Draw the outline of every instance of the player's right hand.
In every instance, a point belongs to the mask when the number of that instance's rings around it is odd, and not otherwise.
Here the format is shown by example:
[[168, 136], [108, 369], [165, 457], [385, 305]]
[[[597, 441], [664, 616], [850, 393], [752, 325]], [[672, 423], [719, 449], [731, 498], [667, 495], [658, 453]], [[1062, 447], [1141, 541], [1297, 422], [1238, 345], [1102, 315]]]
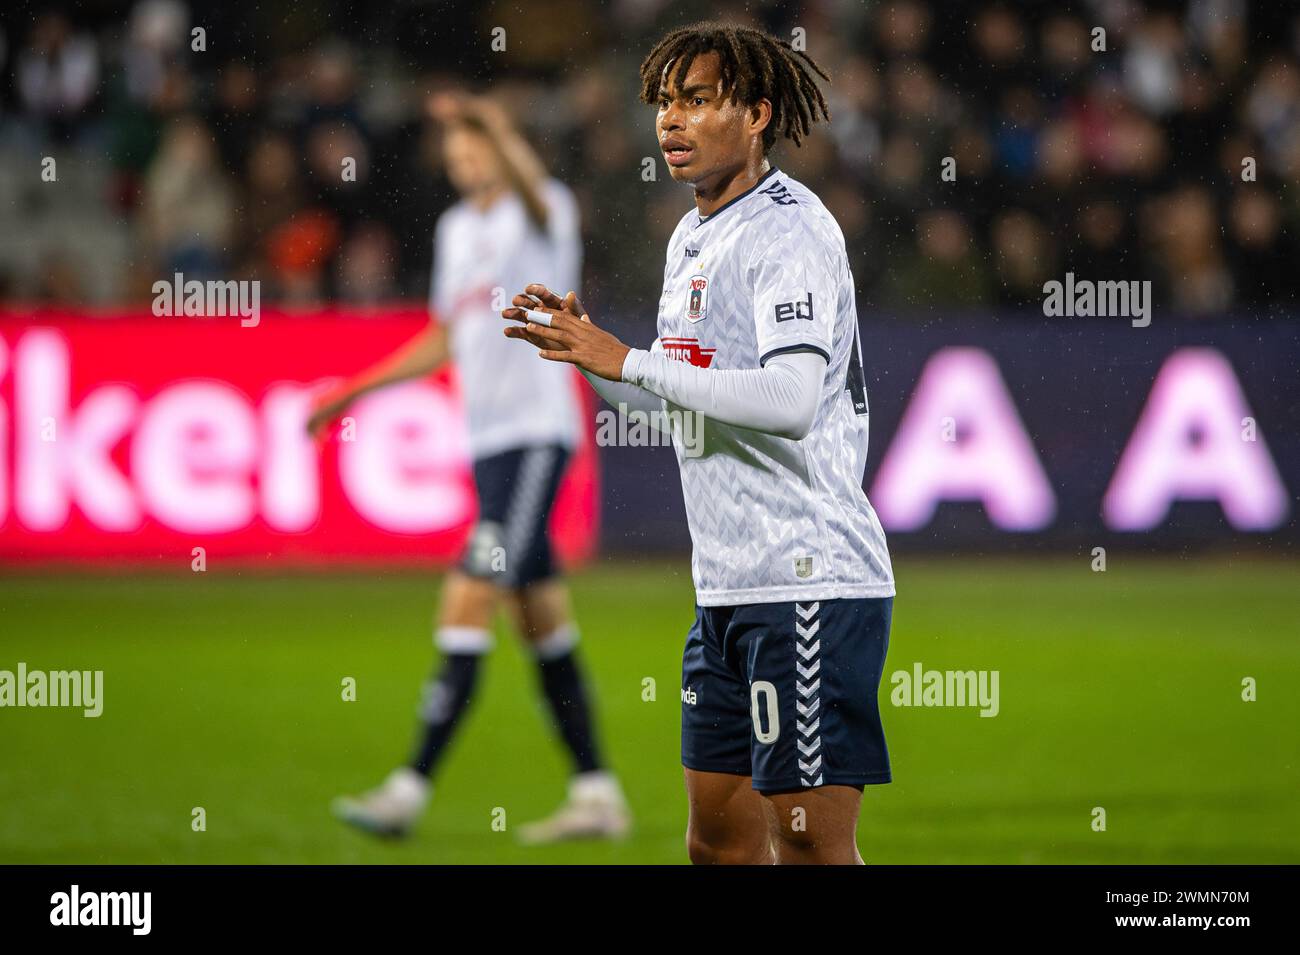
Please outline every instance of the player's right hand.
[[501, 317], [526, 324], [524, 329], [515, 329], [517, 337], [526, 339], [535, 347], [553, 351], [568, 351], [564, 344], [529, 334], [525, 327], [529, 320], [523, 309], [531, 308], [538, 312], [565, 313], [579, 321], [591, 322], [577, 297], [577, 292], [570, 292], [562, 298], [540, 283], [534, 281], [533, 285], [525, 286], [524, 291], [511, 300], [512, 308], [502, 309]]
[[581, 320], [586, 311], [578, 300], [575, 292], [571, 291], [562, 298], [544, 285], [537, 283], [526, 286], [525, 293], [535, 296], [548, 308], [558, 311], [565, 311], [575, 318]]
[[[503, 318], [521, 322], [523, 327], [509, 327], [504, 330], [506, 337], [525, 339], [538, 348], [541, 359], [576, 365], [584, 371], [612, 381], [621, 381], [622, 371], [631, 349], [614, 335], [593, 323], [574, 293], [570, 291], [563, 299], [539, 283], [526, 286], [525, 293], [513, 299], [514, 307], [501, 310]], [[548, 321], [535, 320], [529, 316], [529, 311], [547, 313]]]
[[516, 337], [522, 337], [539, 349], [548, 350], [568, 350], [563, 344], [530, 334], [526, 330], [528, 319], [524, 309], [532, 309], [554, 314], [565, 313], [578, 320], [582, 321], [585, 311], [575, 293], [571, 291], [562, 298], [543, 284], [534, 283], [526, 286], [525, 291], [512, 297], [512, 306], [502, 311], [503, 318], [525, 323], [525, 328], [513, 330]]

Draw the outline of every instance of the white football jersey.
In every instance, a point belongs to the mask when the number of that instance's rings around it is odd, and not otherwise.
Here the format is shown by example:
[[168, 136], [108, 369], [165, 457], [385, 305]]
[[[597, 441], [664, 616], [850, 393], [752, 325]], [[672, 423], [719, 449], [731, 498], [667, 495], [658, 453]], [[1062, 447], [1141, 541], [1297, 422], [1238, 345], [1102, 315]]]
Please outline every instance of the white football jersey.
[[828, 361], [813, 427], [802, 440], [790, 440], [705, 419], [699, 442], [675, 440], [693, 550], [692, 568], [699, 606], [893, 596], [894, 582], [883, 530], [862, 488], [867, 449], [868, 415], [853, 283], [841, 229], [813, 192], [773, 167], [755, 186], [703, 219], [694, 208], [682, 218], [669, 242], [654, 350], [711, 369], [755, 369], [782, 352], [815, 351]]
[[[556, 179], [546, 179], [541, 194], [549, 212], [546, 234], [530, 222], [523, 202], [512, 190], [484, 212], [464, 199], [443, 213], [437, 223], [430, 305], [437, 319], [447, 324], [468, 420], [468, 438], [472, 457], [481, 458], [515, 448], [545, 443], [575, 447], [579, 435], [581, 410], [575, 392], [571, 366], [539, 360], [535, 349], [522, 347], [502, 334], [506, 324], [499, 313], [529, 283], [541, 283], [563, 295], [569, 290], [580, 291], [582, 253], [578, 205], [571, 191]], [[494, 302], [494, 290], [500, 289], [502, 299]]]

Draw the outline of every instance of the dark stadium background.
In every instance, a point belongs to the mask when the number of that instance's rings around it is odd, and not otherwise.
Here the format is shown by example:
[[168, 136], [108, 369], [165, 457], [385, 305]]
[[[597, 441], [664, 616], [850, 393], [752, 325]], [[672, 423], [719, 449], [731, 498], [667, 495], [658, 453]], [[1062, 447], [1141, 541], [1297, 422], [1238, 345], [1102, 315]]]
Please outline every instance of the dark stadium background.
[[[975, 348], [991, 356], [1054, 495], [1054, 514], [1029, 531], [1000, 528], [979, 502], [945, 501], [920, 528], [889, 530], [901, 590], [889, 667], [1001, 668], [1005, 698], [1001, 716], [886, 708], [898, 780], [865, 800], [861, 848], [868, 861], [1295, 861], [1300, 855], [1293, 796], [1300, 778], [1295, 488], [1300, 485], [1300, 16], [1291, 4], [1219, 0], [1079, 2], [532, 3], [9, 2], [0, 15], [0, 485], [13, 501], [15, 370], [22, 337], [48, 328], [70, 345], [74, 392], [123, 380], [146, 396], [167, 383], [228, 375], [255, 402], [271, 381], [350, 373], [409, 333], [427, 296], [433, 223], [453, 199], [423, 105], [429, 91], [463, 86], [499, 97], [583, 207], [585, 302], [594, 317], [634, 345], [651, 341], [666, 240], [691, 199], [666, 173], [653, 140], [653, 111], [637, 102], [637, 64], [664, 30], [705, 16], [803, 35], [828, 74], [832, 123], [773, 160], [820, 195], [843, 229], [856, 281], [872, 408], [871, 488], [928, 360], [950, 348]], [[573, 542], [578, 601], [612, 745], [641, 826], [625, 846], [523, 851], [486, 829], [487, 806], [537, 813], [558, 797], [564, 770], [529, 699], [519, 652], [507, 646], [425, 824], [411, 844], [377, 847], [337, 829], [324, 810], [330, 796], [372, 781], [402, 754], [419, 682], [427, 672], [435, 577], [469, 518], [433, 542], [370, 528], [337, 547], [337, 487], [327, 484], [320, 523], [299, 532], [201, 541], [215, 559], [204, 577], [189, 572], [194, 534], [147, 526], [145, 544], [92, 528], [74, 505], [67, 527], [33, 530], [12, 507], [0, 511], [0, 666], [103, 667], [109, 696], [100, 722], [56, 712], [0, 711], [0, 861], [683, 861], [674, 675], [691, 609], [687, 536], [674, 460], [668, 449], [594, 448], [593, 542]], [[1262, 528], [1230, 521], [1216, 500], [1179, 500], [1148, 530], [1127, 530], [1104, 518], [1102, 501], [1165, 363], [1185, 348], [1226, 359], [1287, 502]], [[295, 324], [294, 345], [226, 319], [152, 318], [150, 285], [180, 270], [187, 278], [258, 279], [264, 308]], [[1099, 280], [1151, 281], [1155, 307], [1147, 329], [1120, 318], [1046, 318], [1042, 286], [1067, 274]], [[353, 710], [336, 702], [339, 674], [356, 674], [366, 691]], [[219, 806], [211, 832], [190, 831], [192, 806]], [[339, 157], [358, 157], [358, 181], [339, 182]], [[1111, 806], [1111, 829], [1093, 833], [1088, 812]], [[644, 676], [659, 679], [659, 703], [639, 699]], [[1242, 678], [1259, 680], [1259, 700], [1240, 700]], [[191, 27], [204, 27], [206, 51], [191, 50]], [[57, 162], [57, 182], [41, 180], [44, 158]], [[944, 157], [956, 159], [956, 181], [940, 178]]]

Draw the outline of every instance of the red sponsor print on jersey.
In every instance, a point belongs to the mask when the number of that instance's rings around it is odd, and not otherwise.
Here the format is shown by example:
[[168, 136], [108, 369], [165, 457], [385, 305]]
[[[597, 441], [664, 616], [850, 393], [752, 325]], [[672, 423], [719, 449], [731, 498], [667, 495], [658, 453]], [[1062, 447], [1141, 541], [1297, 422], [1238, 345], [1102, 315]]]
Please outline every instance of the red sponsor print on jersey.
[[445, 321], [453, 321], [465, 312], [480, 310], [491, 310], [496, 311], [493, 306], [493, 298], [494, 288], [483, 284], [466, 289], [455, 299], [447, 309], [448, 317]]
[[704, 368], [710, 367], [717, 348], [702, 348], [697, 338], [661, 338], [661, 345], [665, 353], [672, 359], [687, 362], [693, 365]]

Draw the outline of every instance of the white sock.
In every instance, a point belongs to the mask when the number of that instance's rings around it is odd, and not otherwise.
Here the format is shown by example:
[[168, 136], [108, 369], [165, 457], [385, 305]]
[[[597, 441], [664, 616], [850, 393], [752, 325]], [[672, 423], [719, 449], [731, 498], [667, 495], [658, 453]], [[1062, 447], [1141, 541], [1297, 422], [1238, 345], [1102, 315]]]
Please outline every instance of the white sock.
[[438, 628], [434, 636], [434, 644], [446, 654], [485, 654], [493, 647], [492, 633], [488, 629], [464, 626], [444, 626]]
[[557, 659], [572, 651], [578, 642], [579, 632], [576, 626], [570, 623], [561, 625], [532, 644], [532, 649], [537, 658], [542, 661], [547, 661]]
[[615, 776], [607, 770], [594, 770], [576, 775], [570, 780], [570, 796], [575, 801], [621, 802], [623, 798], [621, 789]]

